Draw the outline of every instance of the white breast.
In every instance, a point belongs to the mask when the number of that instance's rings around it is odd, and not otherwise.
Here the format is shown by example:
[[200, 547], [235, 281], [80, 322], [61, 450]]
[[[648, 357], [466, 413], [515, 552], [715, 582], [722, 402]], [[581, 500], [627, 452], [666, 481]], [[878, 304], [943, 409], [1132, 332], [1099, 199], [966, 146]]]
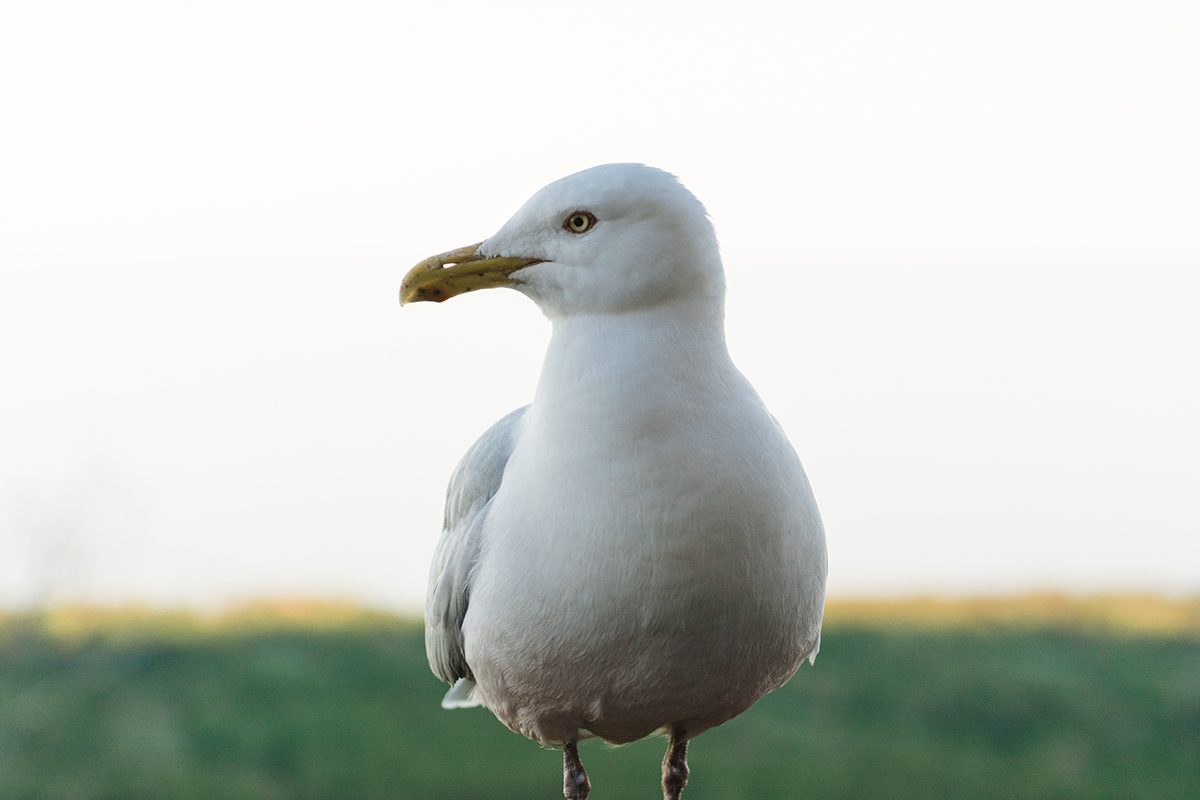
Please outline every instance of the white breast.
[[615, 742], [631, 741], [667, 724], [684, 723], [692, 736], [737, 714], [784, 681], [817, 646], [825, 576], [824, 534], [806, 477], [786, 437], [726, 355], [723, 342], [679, 335], [677, 320], [649, 314], [639, 323], [582, 317], [557, 323], [538, 391], [491, 507], [464, 628], [467, 655], [483, 701], [510, 727], [547, 744], [571, 738], [578, 727]]

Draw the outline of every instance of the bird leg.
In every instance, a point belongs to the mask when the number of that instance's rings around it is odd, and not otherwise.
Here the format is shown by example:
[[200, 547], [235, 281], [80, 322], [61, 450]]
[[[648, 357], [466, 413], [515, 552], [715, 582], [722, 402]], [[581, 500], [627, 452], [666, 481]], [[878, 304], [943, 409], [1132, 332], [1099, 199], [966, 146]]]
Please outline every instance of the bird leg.
[[663, 761], [662, 772], [663, 800], [680, 800], [682, 792], [687, 783], [689, 773], [686, 760], [687, 744], [687, 739], [681, 728], [676, 728], [672, 734], [669, 747]]
[[590, 791], [590, 784], [579, 756], [576, 742], [571, 741], [564, 744], [564, 795], [567, 800], [586, 800]]

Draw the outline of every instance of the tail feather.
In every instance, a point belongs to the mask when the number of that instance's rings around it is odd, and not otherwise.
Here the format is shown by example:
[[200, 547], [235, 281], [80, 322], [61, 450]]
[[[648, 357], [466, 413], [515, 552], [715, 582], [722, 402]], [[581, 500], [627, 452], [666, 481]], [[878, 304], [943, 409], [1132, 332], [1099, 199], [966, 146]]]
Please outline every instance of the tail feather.
[[465, 678], [459, 678], [442, 700], [441, 706], [447, 709], [473, 707], [483, 705], [483, 701], [475, 695], [476, 683]]

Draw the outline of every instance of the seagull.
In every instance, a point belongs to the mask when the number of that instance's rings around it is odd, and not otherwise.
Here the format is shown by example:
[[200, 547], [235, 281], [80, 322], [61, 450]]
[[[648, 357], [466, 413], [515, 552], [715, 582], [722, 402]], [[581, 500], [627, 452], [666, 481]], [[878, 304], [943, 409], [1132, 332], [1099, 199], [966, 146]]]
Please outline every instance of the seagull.
[[576, 745], [590, 736], [621, 745], [656, 733], [670, 737], [661, 775], [664, 800], [678, 800], [688, 779], [687, 742], [738, 715], [788, 680], [819, 648], [827, 566], [824, 528], [804, 469], [781, 427], [728, 355], [724, 332], [724, 272], [714, 229], [701, 202], [671, 174], [643, 164], [606, 164], [571, 175], [541, 189], [490, 239], [423, 260], [402, 279], [400, 302], [438, 301], [490, 287], [510, 287], [532, 299], [552, 323], [552, 333], [533, 401], [494, 423], [465, 454], [449, 481], [442, 532], [431, 567], [425, 615], [427, 654], [433, 673], [451, 685], [443, 707], [484, 705], [506, 726], [547, 747], [564, 748], [564, 797], [585, 800], [591, 788]]

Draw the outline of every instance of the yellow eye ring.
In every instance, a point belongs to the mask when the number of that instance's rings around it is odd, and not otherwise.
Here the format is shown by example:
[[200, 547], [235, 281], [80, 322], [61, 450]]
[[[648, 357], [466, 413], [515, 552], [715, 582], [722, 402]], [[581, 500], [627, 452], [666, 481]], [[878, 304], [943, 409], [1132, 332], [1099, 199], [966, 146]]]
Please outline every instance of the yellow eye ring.
[[577, 234], [581, 234], [591, 229], [598, 219], [590, 212], [584, 211], [574, 211], [565, 218], [563, 224], [563, 228], [569, 232]]

